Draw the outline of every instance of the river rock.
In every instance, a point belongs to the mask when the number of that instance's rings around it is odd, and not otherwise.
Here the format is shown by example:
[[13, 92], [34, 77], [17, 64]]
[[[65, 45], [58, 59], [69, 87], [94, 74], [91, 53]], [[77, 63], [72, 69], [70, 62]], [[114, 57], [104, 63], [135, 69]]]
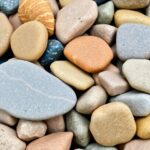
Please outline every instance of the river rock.
[[59, 10], [59, 7], [56, 0], [48, 0], [54, 15], [55, 16], [56, 16]]
[[69, 4], [72, 0], [59, 0], [59, 2], [61, 6], [62, 7], [63, 7]]

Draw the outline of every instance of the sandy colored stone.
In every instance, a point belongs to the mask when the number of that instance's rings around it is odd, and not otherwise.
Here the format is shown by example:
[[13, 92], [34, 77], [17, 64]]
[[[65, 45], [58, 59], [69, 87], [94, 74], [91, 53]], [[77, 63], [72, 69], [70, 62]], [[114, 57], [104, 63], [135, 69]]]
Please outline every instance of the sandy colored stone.
[[57, 132], [59, 133], [54, 133], [43, 137], [36, 140], [32, 142], [28, 145], [26, 150], [54, 150], [55, 147], [55, 150], [70, 150], [71, 142], [72, 142], [73, 134], [72, 132]]
[[69, 4], [72, 0], [59, 0], [59, 2], [61, 6], [62, 7], [63, 7]]
[[6, 15], [0, 12], [0, 56], [1, 56], [8, 50], [9, 46], [10, 38], [13, 31], [13, 28], [8, 19], [7, 16], [4, 16]]
[[63, 81], [79, 90], [85, 90], [92, 86], [94, 83], [94, 81], [91, 76], [86, 73], [78, 68], [74, 65], [72, 64], [68, 61], [57, 61], [53, 62], [50, 66], [50, 68], [54, 75], [55, 75]]
[[113, 58], [113, 54], [111, 49], [107, 43], [102, 39], [94, 36], [82, 36], [73, 40], [67, 44], [64, 50], [64, 55], [73, 63], [85, 71], [91, 73], [95, 73], [104, 69], [107, 67]]
[[64, 117], [62, 116], [56, 116], [58, 117], [51, 118], [47, 120], [46, 121], [49, 134], [50, 133], [59, 132], [63, 132], [65, 129], [65, 124]]
[[117, 27], [118, 27], [123, 24], [128, 23], [135, 23], [139, 24], [150, 25], [150, 21], [149, 17], [137, 11], [129, 10], [124, 10], [122, 9], [121, 11], [121, 9], [117, 11], [116, 12], [114, 16], [115, 23]]
[[2, 110], [0, 110], [0, 123], [2, 123], [6, 124], [10, 126], [14, 126], [17, 122], [17, 119], [10, 115], [6, 112]]
[[98, 15], [98, 11], [96, 3], [92, 0], [75, 0], [60, 10], [57, 15], [56, 24], [56, 35], [59, 40], [63, 43], [67, 43], [71, 40], [85, 33], [94, 23]]
[[81, 96], [78, 100], [76, 106], [76, 110], [80, 113], [87, 114], [91, 114], [94, 110], [100, 106], [105, 104], [107, 99], [107, 95], [105, 91], [102, 87], [98, 86], [94, 86], [92, 87], [82, 95]]
[[18, 15], [18, 13], [14, 14], [16, 15], [11, 15], [9, 18], [9, 20], [12, 25], [15, 31], [21, 24], [22, 24]]
[[133, 115], [127, 105], [124, 104], [119, 102], [113, 102], [115, 103], [110, 103], [102, 106], [95, 110], [92, 115], [90, 125], [90, 129], [93, 136], [97, 143], [98, 143], [104, 146], [113, 146], [118, 144], [125, 143], [131, 140], [135, 134], [136, 130], [136, 126]]
[[59, 7], [56, 0], [48, 0], [49, 2], [54, 15], [55, 16], [56, 16], [59, 10]]
[[33, 140], [37, 138], [43, 137], [46, 134], [47, 126], [44, 122], [40, 121], [32, 121], [24, 120], [20, 120], [17, 126], [17, 133], [18, 137], [24, 141], [29, 141]]
[[17, 58], [26, 60], [31, 61], [35, 61], [39, 59], [43, 54], [47, 46], [48, 36], [47, 31], [44, 25], [37, 21], [33, 21], [25, 23], [22, 25], [17, 29], [15, 31], [12, 35], [11, 38], [11, 47], [14, 54]]

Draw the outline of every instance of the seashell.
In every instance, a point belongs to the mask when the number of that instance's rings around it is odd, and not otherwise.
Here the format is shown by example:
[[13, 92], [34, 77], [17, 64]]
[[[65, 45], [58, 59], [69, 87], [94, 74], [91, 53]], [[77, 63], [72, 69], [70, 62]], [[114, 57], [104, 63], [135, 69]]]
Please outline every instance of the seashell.
[[23, 23], [34, 20], [36, 20], [44, 24], [47, 29], [49, 33], [49, 35], [51, 35], [55, 32], [54, 31], [55, 22], [53, 13], [48, 1], [46, 0], [22, 0], [20, 3], [19, 7], [18, 12], [20, 19]]

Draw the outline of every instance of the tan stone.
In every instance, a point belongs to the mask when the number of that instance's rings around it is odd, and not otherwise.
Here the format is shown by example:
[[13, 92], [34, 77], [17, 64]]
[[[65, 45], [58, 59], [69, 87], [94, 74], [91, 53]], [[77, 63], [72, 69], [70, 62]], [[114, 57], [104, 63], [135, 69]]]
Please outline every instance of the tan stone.
[[59, 8], [56, 0], [48, 0], [49, 2], [54, 15], [55, 16], [56, 16], [59, 10]]
[[59, 2], [61, 6], [62, 7], [63, 7], [69, 4], [72, 0], [59, 0]]

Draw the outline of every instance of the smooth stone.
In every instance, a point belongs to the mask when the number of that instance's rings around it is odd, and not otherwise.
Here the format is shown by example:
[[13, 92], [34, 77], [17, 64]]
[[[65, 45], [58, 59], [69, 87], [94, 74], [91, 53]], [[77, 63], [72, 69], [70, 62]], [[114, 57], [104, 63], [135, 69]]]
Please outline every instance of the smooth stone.
[[6, 15], [0, 12], [0, 24], [1, 22], [0, 29], [0, 56], [1, 56], [8, 50], [10, 41], [10, 38], [13, 31], [13, 28], [8, 19]]
[[100, 107], [93, 112], [91, 119], [90, 126], [90, 130], [96, 142], [104, 146], [116, 146], [114, 145], [125, 143], [129, 141], [134, 137], [136, 130], [136, 126], [133, 115], [127, 105], [124, 104], [119, 102], [115, 102], [113, 103], [109, 103]]
[[0, 110], [0, 123], [6, 124], [10, 126], [14, 126], [17, 122], [17, 119], [10, 115], [6, 112], [2, 110]]
[[68, 61], [57, 61], [53, 62], [50, 66], [50, 68], [53, 74], [59, 78], [66, 83], [70, 85], [79, 90], [85, 90], [92, 86], [94, 83], [94, 81], [91, 76], [80, 69]]
[[30, 61], [37, 61], [43, 54], [46, 48], [48, 39], [48, 34], [46, 29], [44, 25], [41, 23], [37, 21], [31, 21], [23, 24], [18, 28], [14, 31], [11, 37], [11, 47], [14, 54], [17, 58]]
[[107, 3], [103, 4], [98, 7], [98, 19], [97, 19], [99, 24], [110, 24], [111, 23], [113, 19], [115, 9], [114, 11], [114, 5], [112, 1], [108, 1]]
[[48, 0], [54, 15], [55, 16], [56, 16], [59, 10], [59, 7], [56, 0]]
[[102, 39], [94, 36], [82, 36], [73, 40], [67, 44], [64, 50], [64, 54], [67, 58], [70, 61], [85, 71], [91, 73], [95, 73], [101, 71], [107, 67], [110, 63], [113, 58], [113, 54], [111, 49], [107, 43]]
[[144, 139], [149, 139], [150, 137], [150, 130], [149, 126], [150, 122], [150, 115], [148, 115], [148, 116], [140, 118], [139, 118], [136, 120], [137, 130], [136, 134], [139, 138]]
[[105, 3], [110, 0], [93, 0], [99, 5]]
[[16, 11], [17, 13], [17, 9], [19, 4], [19, 0], [0, 0], [0, 11], [1, 11], [7, 15], [10, 15], [15, 13]]
[[0, 65], [0, 89], [1, 87], [0, 94], [0, 109], [4, 110], [11, 114], [13, 116], [24, 119], [29, 120], [45, 120], [50, 118], [53, 117], [64, 114], [71, 110], [75, 105], [76, 101], [76, 96], [73, 90], [57, 78], [52, 75], [40, 67], [32, 63], [26, 61], [14, 59], [12, 59]]
[[127, 92], [129, 90], [129, 86], [127, 82], [123, 77], [121, 74], [111, 71], [102, 71], [104, 72], [100, 72], [98, 75], [99, 80], [101, 84], [110, 96], [113, 96], [121, 94]]
[[40, 59], [40, 63], [44, 66], [48, 65], [59, 58], [62, 54], [64, 49], [64, 48], [61, 42], [57, 41], [59, 40], [51, 39], [53, 40], [49, 40], [48, 43], [47, 48], [44, 53], [42, 57]]
[[73, 132], [75, 140], [76, 143], [80, 146], [84, 147], [88, 145], [90, 141], [89, 123], [89, 120], [85, 118], [85, 117], [73, 110], [67, 114], [66, 117], [66, 125], [67, 131], [69, 131]]
[[94, 23], [97, 17], [98, 13], [98, 11], [96, 3], [92, 0], [75, 0], [60, 10], [57, 15], [56, 24], [56, 35], [59, 40], [63, 43], [68, 43], [68, 42], [76, 37], [81, 35], [87, 31]]
[[126, 143], [123, 150], [148, 150], [150, 146], [150, 140], [143, 140], [139, 139], [135, 139], [131, 141], [127, 143]]
[[92, 28], [90, 33], [92, 33], [90, 34], [101, 38], [104, 40], [110, 45], [115, 41], [116, 36], [117, 28], [111, 25], [103, 24], [97, 24], [99, 25], [94, 25]]
[[125, 105], [129, 105], [128, 106], [132, 112], [134, 116], [139, 116], [137, 117], [148, 116], [146, 115], [150, 114], [150, 95], [145, 93], [143, 93], [136, 91], [129, 91], [129, 92], [119, 95], [110, 99], [111, 102], [121, 102], [127, 104]]
[[127, 23], [131, 23], [142, 24], [150, 26], [150, 21], [149, 17], [137, 11], [129, 10], [119, 9], [121, 10], [117, 10], [115, 13], [114, 17], [115, 25], [118, 27], [122, 25], [123, 24]]
[[19, 120], [17, 127], [17, 134], [20, 139], [27, 142], [31, 141], [38, 138], [43, 137], [46, 133], [47, 127], [46, 123], [45, 123], [41, 121], [35, 121], [23, 120]]
[[17, 137], [15, 130], [12, 129], [7, 126], [6, 126], [2, 124], [0, 124], [0, 149], [3, 150], [25, 150], [26, 148], [26, 144]]
[[105, 104], [107, 99], [107, 95], [104, 89], [101, 87], [97, 85], [94, 86], [89, 89], [83, 94], [81, 96], [78, 100], [76, 105], [76, 109], [79, 113], [86, 114], [92, 114], [93, 111], [100, 106], [104, 105]]
[[60, 6], [63, 7], [69, 4], [72, 0], [59, 0]]
[[143, 92], [148, 93], [150, 94], [150, 83], [149, 85], [150, 81], [150, 61], [145, 59], [130, 59], [128, 60], [124, 63], [122, 68], [123, 72], [123, 73], [128, 81], [130, 85], [132, 88]]
[[65, 131], [65, 124], [64, 117], [62, 116], [59, 116], [51, 118], [47, 120], [46, 121], [47, 126], [48, 130], [48, 133], [61, 132]]
[[32, 142], [27, 146], [26, 150], [54, 150], [55, 147], [55, 150], [70, 150], [72, 140], [73, 136], [73, 133], [71, 132], [57, 132], [59, 133], [54, 133], [43, 137], [36, 140]]
[[117, 33], [117, 37], [116, 41], [117, 45], [117, 54], [120, 60], [124, 61], [128, 59], [149, 59], [150, 57], [150, 36], [149, 38], [150, 32], [150, 27], [145, 25], [135, 24], [125, 24], [121, 26], [120, 26]]
[[146, 14], [149, 18], [150, 17], [150, 3], [146, 9]]
[[150, 2], [150, 0], [113, 0], [114, 5], [119, 8], [128, 9], [138, 9], [145, 8]]
[[113, 147], [108, 147], [102, 146], [98, 144], [94, 143], [90, 144], [84, 149], [87, 150], [117, 150], [117, 148]]

